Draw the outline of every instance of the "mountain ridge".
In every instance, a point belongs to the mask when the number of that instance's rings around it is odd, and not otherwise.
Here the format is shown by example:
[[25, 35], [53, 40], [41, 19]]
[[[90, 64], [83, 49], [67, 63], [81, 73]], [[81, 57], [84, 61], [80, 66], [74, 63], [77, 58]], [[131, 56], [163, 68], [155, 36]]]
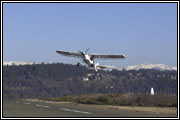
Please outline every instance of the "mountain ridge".
[[[143, 63], [145, 64], [132, 65], [120, 68], [114, 66], [110, 66], [113, 68], [111, 69], [121, 70], [125, 69], [126, 70], [133, 70], [146, 69], [150, 69], [165, 70], [173, 70], [177, 71], [177, 66], [171, 67], [164, 64], [157, 64]], [[27, 65], [38, 64], [42, 64], [39, 62], [35, 62], [33, 63], [21, 61], [9, 61], [7, 62], [3, 62], [3, 66], [8, 65]]]
[[124, 68], [124, 69], [129, 70], [133, 70], [146, 69], [151, 69], [164, 70], [173, 70], [177, 71], [177, 66], [173, 67], [168, 66], [163, 64], [154, 64], [144, 63], [146, 64], [133, 65], [125, 67]]

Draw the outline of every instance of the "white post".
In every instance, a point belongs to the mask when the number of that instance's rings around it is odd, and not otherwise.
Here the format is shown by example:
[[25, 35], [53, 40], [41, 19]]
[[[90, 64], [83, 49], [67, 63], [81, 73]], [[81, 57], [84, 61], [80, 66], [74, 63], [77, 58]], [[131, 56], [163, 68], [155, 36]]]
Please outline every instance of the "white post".
[[152, 86], [151, 91], [151, 95], [154, 95], [154, 90]]

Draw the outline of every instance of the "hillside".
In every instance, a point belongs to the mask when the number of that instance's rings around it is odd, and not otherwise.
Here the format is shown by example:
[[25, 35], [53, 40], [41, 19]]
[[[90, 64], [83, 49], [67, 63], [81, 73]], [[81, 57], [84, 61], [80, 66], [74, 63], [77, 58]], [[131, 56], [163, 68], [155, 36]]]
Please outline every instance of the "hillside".
[[66, 95], [85, 94], [96, 93], [101, 93], [105, 94], [110, 93], [127, 93], [131, 94], [136, 93], [150, 93], [150, 88], [153, 87], [155, 91], [155, 94], [164, 94], [177, 95], [177, 71], [166, 70], [162, 71], [154, 69], [150, 69], [144, 70], [145, 69], [135, 70], [131, 70], [125, 71], [127, 70], [98, 71], [98, 74], [93, 70], [83, 66], [78, 67], [74, 65], [64, 64], [60, 63], [46, 64], [35, 64], [19, 65], [3, 66], [3, 99], [10, 99], [33, 98], [45, 98], [61, 96]]

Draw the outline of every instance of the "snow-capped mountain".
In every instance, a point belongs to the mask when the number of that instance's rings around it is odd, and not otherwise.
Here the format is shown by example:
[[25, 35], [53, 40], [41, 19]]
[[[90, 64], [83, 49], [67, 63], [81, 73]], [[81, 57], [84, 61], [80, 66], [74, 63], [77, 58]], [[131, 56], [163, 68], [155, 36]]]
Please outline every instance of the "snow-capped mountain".
[[[121, 70], [125, 69], [126, 70], [133, 70], [146, 69], [150, 69], [165, 70], [173, 70], [177, 71], [177, 66], [173, 67], [170, 67], [166, 65], [162, 64], [141, 64], [137, 65], [133, 65], [121, 68], [118, 68], [114, 66], [110, 66], [106, 65], [107, 68], [108, 66], [108, 71], [110, 71], [114, 69]], [[28, 65], [37, 64], [41, 64], [39, 63], [32, 63], [20, 61], [10, 61], [8, 62], [3, 62], [3, 66], [6, 65], [10, 65], [8, 66], [13, 65], [25, 65], [30, 64]]]
[[177, 66], [173, 67], [170, 67], [166, 65], [162, 64], [138, 64], [140, 65], [135, 65], [124, 67], [124, 69], [129, 70], [133, 70], [146, 69], [151, 69], [164, 70], [176, 70], [177, 72]]
[[[28, 64], [31, 65], [35, 63], [33, 63], [20, 61], [10, 61], [8, 62], [3, 62], [3, 66], [6, 65], [26, 65]], [[35, 64], [39, 64], [40, 63], [36, 63]]]

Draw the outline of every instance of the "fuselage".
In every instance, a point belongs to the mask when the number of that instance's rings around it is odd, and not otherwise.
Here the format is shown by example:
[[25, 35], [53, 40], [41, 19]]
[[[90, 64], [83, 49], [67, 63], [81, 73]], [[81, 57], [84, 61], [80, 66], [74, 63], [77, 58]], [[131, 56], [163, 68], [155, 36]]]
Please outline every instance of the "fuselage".
[[91, 56], [86, 53], [84, 53], [84, 57], [82, 59], [89, 67], [93, 67], [94, 66], [94, 62], [95, 61], [91, 60]]

